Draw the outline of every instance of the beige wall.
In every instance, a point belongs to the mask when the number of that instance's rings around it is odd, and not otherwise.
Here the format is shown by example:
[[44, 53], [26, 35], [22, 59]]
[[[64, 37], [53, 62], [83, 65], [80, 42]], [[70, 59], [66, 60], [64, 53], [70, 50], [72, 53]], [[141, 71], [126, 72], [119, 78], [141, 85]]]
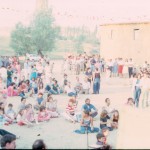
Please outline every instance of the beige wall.
[[[101, 56], [107, 59], [108, 58], [117, 58], [115, 57], [132, 58], [139, 63], [143, 63], [145, 60], [149, 61], [150, 59], [150, 23], [139, 23], [135, 24], [119, 24], [105, 25], [101, 25], [100, 28], [100, 48]], [[139, 32], [139, 35], [137, 39], [134, 39], [134, 29], [139, 29], [138, 34]], [[111, 30], [112, 32], [112, 39], [111, 36]]]

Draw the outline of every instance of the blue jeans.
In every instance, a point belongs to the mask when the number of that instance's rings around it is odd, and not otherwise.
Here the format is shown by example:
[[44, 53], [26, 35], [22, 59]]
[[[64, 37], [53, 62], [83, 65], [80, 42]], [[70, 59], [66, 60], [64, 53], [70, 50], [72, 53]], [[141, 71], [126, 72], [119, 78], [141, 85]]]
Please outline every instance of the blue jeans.
[[100, 124], [100, 128], [101, 130], [106, 127], [109, 129], [109, 131], [112, 131], [114, 129], [111, 127], [107, 127], [108, 126], [104, 124]]
[[36, 86], [34, 89], [34, 93], [37, 94], [38, 92], [38, 88]]
[[49, 92], [51, 89], [49, 85], [47, 85], [45, 89], [45, 90]]
[[93, 93], [95, 94], [99, 94], [100, 88], [100, 78], [96, 78], [94, 79], [93, 88]]
[[134, 99], [136, 107], [140, 106], [139, 105], [139, 100], [141, 93], [141, 89], [139, 88], [135, 88], [134, 95]]
[[77, 93], [73, 92], [69, 92], [71, 93], [68, 93], [68, 96], [72, 97], [73, 96], [77, 96]]
[[25, 97], [25, 94], [26, 93], [22, 92], [18, 95], [21, 97]]
[[12, 78], [7, 78], [7, 88], [12, 82]]

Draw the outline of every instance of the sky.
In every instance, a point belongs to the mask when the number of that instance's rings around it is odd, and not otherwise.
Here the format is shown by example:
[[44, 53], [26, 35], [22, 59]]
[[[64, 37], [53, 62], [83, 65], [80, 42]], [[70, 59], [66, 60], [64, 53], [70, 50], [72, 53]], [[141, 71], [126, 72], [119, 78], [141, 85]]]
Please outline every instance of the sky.
[[[55, 17], [56, 23], [57, 24], [61, 26], [70, 26], [75, 27], [84, 25], [90, 27], [88, 28], [92, 28], [96, 26], [104, 23], [123, 22], [130, 22], [141, 21], [145, 20], [146, 21], [150, 20], [150, 10], [149, 8], [150, 4], [150, 0], [49, 0], [49, 7], [53, 7], [53, 13]], [[20, 21], [26, 25], [29, 23], [36, 8], [36, 0], [0, 0], [0, 27], [14, 27], [16, 23]]]

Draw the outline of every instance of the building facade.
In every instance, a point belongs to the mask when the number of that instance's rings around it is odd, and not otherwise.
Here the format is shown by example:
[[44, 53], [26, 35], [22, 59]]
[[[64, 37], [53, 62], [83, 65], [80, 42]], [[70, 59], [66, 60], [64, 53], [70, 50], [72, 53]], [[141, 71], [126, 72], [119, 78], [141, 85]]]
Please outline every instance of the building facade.
[[150, 59], [150, 23], [146, 22], [142, 23], [126, 23], [114, 24], [110, 24], [100, 25], [100, 52], [102, 57], [106, 59], [113, 58], [113, 59], [116, 58], [120, 57], [125, 58], [131, 58], [138, 63], [142, 63], [145, 61], [149, 61]]

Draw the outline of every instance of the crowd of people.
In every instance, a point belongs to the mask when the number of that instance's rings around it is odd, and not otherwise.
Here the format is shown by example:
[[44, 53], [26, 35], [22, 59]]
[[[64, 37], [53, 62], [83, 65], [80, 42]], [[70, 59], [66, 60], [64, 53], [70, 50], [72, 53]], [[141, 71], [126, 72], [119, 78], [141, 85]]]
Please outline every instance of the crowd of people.
[[[143, 66], [137, 68], [131, 59], [125, 59], [119, 58], [114, 60], [110, 59], [107, 62], [98, 55], [89, 56], [85, 53], [76, 56], [70, 55], [63, 61], [61, 73], [63, 77], [61, 81], [57, 80], [53, 70], [55, 67], [55, 63], [48, 59], [48, 57], [42, 57], [37, 61], [26, 58], [25, 61], [20, 61], [18, 57], [0, 57], [0, 125], [9, 125], [17, 123], [20, 126], [24, 126], [31, 127], [42, 122], [48, 122], [50, 119], [62, 116], [73, 123], [80, 122], [80, 129], [73, 131], [78, 134], [93, 133], [98, 133], [96, 137], [97, 139], [97, 144], [103, 146], [107, 146], [105, 131], [112, 131], [118, 128], [119, 116], [119, 111], [111, 108], [110, 99], [106, 98], [105, 102], [106, 106], [100, 111], [91, 103], [88, 97], [81, 108], [78, 107], [78, 99], [81, 94], [100, 94], [101, 77], [102, 73], [106, 78], [117, 77], [126, 77], [133, 78], [132, 85], [132, 91], [131, 98], [128, 99], [127, 105], [138, 108], [140, 99], [141, 98], [143, 108], [148, 106], [148, 99], [150, 87], [149, 86], [150, 81], [149, 76], [150, 74], [149, 65], [146, 61]], [[57, 107], [58, 102], [54, 97], [62, 94], [67, 95], [69, 100], [66, 108], [63, 113], [60, 113]], [[7, 143], [9, 148], [10, 142], [15, 141], [17, 136], [3, 131], [1, 135], [5, 137], [5, 135], [10, 135], [14, 137], [6, 137], [7, 142], [2, 140], [0, 146], [5, 147]], [[7, 97], [20, 97], [20, 103], [17, 110], [14, 110], [12, 103], [7, 103]], [[94, 118], [99, 115], [100, 120], [99, 127], [94, 127]], [[29, 97], [33, 97], [35, 99], [34, 104], [28, 103], [26, 101]], [[76, 75], [75, 81], [69, 81], [68, 77], [72, 74]], [[33, 147], [37, 145], [35, 141]]]

